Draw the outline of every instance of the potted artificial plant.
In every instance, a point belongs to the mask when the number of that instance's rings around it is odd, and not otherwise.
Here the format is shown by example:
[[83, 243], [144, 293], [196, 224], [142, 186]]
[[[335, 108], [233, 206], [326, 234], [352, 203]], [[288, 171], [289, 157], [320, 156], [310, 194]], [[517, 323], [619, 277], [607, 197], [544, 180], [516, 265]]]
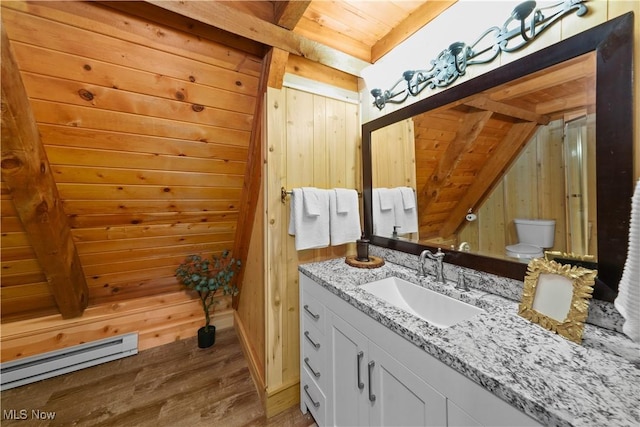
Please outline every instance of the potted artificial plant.
[[241, 266], [241, 261], [228, 256], [230, 251], [226, 250], [220, 255], [213, 254], [210, 260], [197, 255], [190, 255], [185, 260], [176, 270], [176, 276], [179, 282], [197, 293], [201, 301], [205, 316], [205, 325], [198, 330], [198, 347], [203, 348], [212, 346], [215, 341], [215, 326], [209, 324], [213, 311], [213, 306], [217, 303], [216, 296], [223, 295], [236, 295], [238, 291], [237, 287], [232, 283], [235, 273], [239, 271]]

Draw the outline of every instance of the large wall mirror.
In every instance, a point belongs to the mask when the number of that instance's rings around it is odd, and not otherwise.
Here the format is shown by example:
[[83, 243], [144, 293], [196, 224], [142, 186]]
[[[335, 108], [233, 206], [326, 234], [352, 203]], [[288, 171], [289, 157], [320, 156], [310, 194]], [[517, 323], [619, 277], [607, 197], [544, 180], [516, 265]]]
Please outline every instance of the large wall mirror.
[[[415, 254], [440, 247], [447, 253], [446, 262], [520, 280], [526, 276], [527, 253], [521, 255], [512, 248], [520, 242], [514, 225], [525, 220], [540, 220], [537, 224], [554, 224], [551, 229], [543, 227], [537, 234], [550, 233], [546, 250], [570, 253], [597, 262], [599, 272], [593, 297], [613, 302], [626, 257], [633, 178], [633, 114], [632, 91], [633, 14], [629, 13], [511, 63], [363, 125], [363, 165], [365, 232], [373, 244]], [[412, 187], [415, 191], [417, 224], [393, 234], [394, 221], [384, 221], [377, 213], [380, 188]]]

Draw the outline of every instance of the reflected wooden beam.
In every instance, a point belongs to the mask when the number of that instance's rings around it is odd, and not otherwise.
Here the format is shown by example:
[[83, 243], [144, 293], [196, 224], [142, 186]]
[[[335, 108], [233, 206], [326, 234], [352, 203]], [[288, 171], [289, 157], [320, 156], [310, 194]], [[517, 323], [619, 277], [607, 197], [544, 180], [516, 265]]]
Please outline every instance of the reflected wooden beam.
[[86, 280], [57, 189], [55, 182], [18, 67], [10, 48], [10, 43], [3, 24], [0, 23], [1, 41], [1, 58], [2, 154], [1, 165], [2, 177], [10, 191], [17, 212], [44, 273], [59, 310], [64, 318], [69, 318], [81, 316], [88, 303], [88, 289]]
[[419, 190], [418, 197], [419, 203], [417, 211], [421, 213], [421, 217], [428, 216], [432, 206], [439, 202], [439, 196], [443, 188], [448, 184], [451, 173], [457, 167], [461, 160], [463, 154], [471, 148], [493, 114], [491, 111], [477, 111], [466, 114], [464, 121], [458, 130], [455, 137], [449, 144], [445, 152], [440, 158], [436, 167], [421, 190]]
[[485, 95], [481, 95], [465, 102], [465, 105], [492, 112], [518, 119], [534, 122], [541, 125], [547, 125], [550, 121], [550, 117], [543, 115], [521, 108], [516, 107], [503, 103], [494, 101]]
[[219, 1], [209, 1], [205, 2], [195, 1], [186, 2], [182, 1], [172, 1], [148, 0], [148, 2], [159, 7], [240, 36], [295, 54], [356, 76], [360, 76], [363, 69], [371, 64], [337, 50], [298, 35], [286, 29], [235, 9]]
[[564, 114], [568, 111], [579, 110], [586, 110], [590, 112], [595, 112], [595, 90], [587, 91], [589, 90], [582, 92], [545, 102], [540, 103], [536, 105], [536, 112], [543, 115], [553, 115]]
[[450, 236], [456, 232], [465, 221], [465, 216], [470, 208], [476, 209], [484, 199], [490, 192], [498, 180], [508, 168], [517, 156], [526, 145], [537, 129], [537, 125], [531, 122], [515, 123], [476, 177], [474, 181], [468, 189], [464, 196], [450, 213], [448, 219], [444, 224], [440, 232], [440, 237], [445, 237]]

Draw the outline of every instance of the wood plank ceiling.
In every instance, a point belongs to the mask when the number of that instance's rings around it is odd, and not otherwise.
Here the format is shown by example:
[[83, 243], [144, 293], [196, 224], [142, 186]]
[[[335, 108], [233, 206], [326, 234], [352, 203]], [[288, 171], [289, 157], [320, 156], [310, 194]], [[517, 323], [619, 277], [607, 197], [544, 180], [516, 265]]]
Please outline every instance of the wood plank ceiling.
[[[259, 179], [259, 110], [267, 69], [272, 76], [282, 75], [286, 62], [279, 53], [268, 57], [279, 59], [266, 64], [264, 59], [271, 46], [290, 55], [292, 61], [303, 58], [354, 75], [366, 64], [375, 61], [456, 1], [427, 1], [157, 2], [2, 2], [2, 26], [8, 36], [10, 51], [18, 66], [46, 158], [36, 169], [51, 171], [59, 198], [52, 203], [61, 205], [72, 237], [55, 236], [55, 243], [71, 243], [79, 258], [88, 288], [88, 305], [172, 292], [180, 288], [173, 275], [176, 266], [190, 253], [212, 253], [231, 247], [241, 257], [247, 246], [256, 205], [250, 198]], [[58, 283], [36, 244], [42, 237], [33, 226], [33, 217], [20, 211], [33, 209], [23, 201], [37, 196], [32, 187], [7, 176], [5, 157], [5, 136], [9, 122], [3, 107], [2, 242], [2, 322], [35, 317], [64, 309]]]

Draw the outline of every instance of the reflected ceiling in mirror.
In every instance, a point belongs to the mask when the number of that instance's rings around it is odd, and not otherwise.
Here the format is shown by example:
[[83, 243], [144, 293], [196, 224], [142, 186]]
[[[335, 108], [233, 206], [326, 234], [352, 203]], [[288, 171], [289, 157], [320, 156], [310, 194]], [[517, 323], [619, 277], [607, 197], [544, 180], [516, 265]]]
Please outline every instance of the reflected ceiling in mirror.
[[[595, 185], [597, 197], [595, 234], [597, 238], [598, 274], [593, 297], [613, 302], [626, 257], [630, 211], [630, 201], [633, 190], [633, 116], [632, 87], [633, 64], [633, 13], [628, 13], [577, 35], [475, 78], [421, 100], [363, 125], [362, 131], [363, 151], [363, 193], [365, 232], [373, 244], [418, 255], [424, 249], [433, 249], [439, 245], [421, 243], [373, 234], [372, 207], [373, 182], [372, 165], [372, 134], [378, 130], [425, 113], [441, 111], [455, 104], [458, 109], [476, 109], [483, 104], [499, 102], [486, 97], [476, 99], [475, 95], [485, 93], [497, 87], [594, 52], [596, 65], [595, 108], [596, 170]], [[446, 253], [446, 262], [506, 277], [524, 280], [527, 264], [489, 257], [481, 254], [452, 250], [447, 245], [441, 245]], [[464, 204], [455, 199], [457, 212], [451, 211], [444, 216], [459, 221], [470, 208], [477, 208], [478, 201]], [[486, 186], [481, 175], [474, 175], [470, 186]], [[522, 105], [511, 105], [513, 111], [516, 107], [522, 109]], [[536, 104], [544, 105], [547, 100], [542, 100]], [[579, 95], [590, 97], [588, 91]], [[518, 123], [528, 123], [519, 118]], [[470, 101], [475, 105], [464, 105]], [[424, 191], [424, 186], [416, 190]], [[483, 200], [484, 194], [477, 199]]]
[[[595, 176], [595, 95], [596, 55], [592, 52], [374, 131], [371, 135], [372, 188], [409, 186], [416, 191], [418, 231], [399, 229], [399, 237], [427, 245], [466, 249], [483, 255], [505, 258], [507, 246], [519, 243], [513, 222], [515, 218], [555, 220], [555, 235], [550, 249], [584, 255], [597, 255]], [[388, 221], [379, 221], [374, 209], [374, 234], [391, 237], [393, 231]], [[467, 213], [474, 213], [475, 221], [466, 221]]]

